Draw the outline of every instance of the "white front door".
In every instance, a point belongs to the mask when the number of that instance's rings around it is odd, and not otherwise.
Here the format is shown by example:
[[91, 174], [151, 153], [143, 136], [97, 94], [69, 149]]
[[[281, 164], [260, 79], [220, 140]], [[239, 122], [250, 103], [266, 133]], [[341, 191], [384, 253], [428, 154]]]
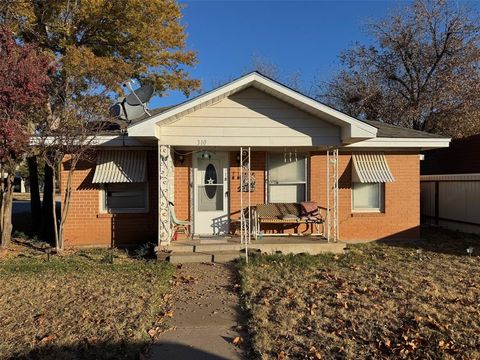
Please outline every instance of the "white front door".
[[194, 170], [194, 235], [218, 235], [227, 234], [229, 225], [228, 212], [228, 153], [224, 152], [212, 153], [211, 159], [199, 157], [199, 154], [193, 154], [194, 158], [193, 164]]

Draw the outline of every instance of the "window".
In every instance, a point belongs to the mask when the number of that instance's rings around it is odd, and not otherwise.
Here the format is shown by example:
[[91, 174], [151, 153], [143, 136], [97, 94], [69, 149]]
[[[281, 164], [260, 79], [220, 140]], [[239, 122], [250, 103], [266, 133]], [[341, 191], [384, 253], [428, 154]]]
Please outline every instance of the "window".
[[217, 170], [214, 164], [210, 160], [205, 168], [203, 179], [203, 183], [198, 186], [198, 211], [222, 211], [224, 206], [224, 200], [223, 193], [224, 185], [223, 187], [222, 177], [217, 174]]
[[115, 213], [139, 213], [148, 211], [147, 183], [111, 183], [105, 185], [102, 198], [102, 209], [104, 212]]
[[383, 211], [384, 207], [383, 205], [384, 193], [384, 183], [367, 183], [353, 182], [353, 210], [358, 211]]
[[307, 159], [305, 155], [298, 155], [286, 153], [270, 153], [268, 159], [268, 198], [270, 203], [297, 203], [306, 200], [307, 186]]

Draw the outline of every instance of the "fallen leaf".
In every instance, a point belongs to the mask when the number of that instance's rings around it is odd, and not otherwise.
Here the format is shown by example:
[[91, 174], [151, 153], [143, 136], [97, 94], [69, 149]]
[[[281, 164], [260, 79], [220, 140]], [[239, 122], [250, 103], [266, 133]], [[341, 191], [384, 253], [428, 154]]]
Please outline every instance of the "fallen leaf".
[[47, 344], [51, 342], [55, 339], [55, 336], [51, 335], [47, 335], [45, 336], [39, 341], [43, 344]]
[[238, 345], [242, 343], [243, 343], [243, 338], [238, 336], [236, 337], [232, 340], [232, 342], [234, 345]]
[[280, 351], [278, 354], [277, 359], [281, 360], [286, 359], [286, 353], [284, 351]]

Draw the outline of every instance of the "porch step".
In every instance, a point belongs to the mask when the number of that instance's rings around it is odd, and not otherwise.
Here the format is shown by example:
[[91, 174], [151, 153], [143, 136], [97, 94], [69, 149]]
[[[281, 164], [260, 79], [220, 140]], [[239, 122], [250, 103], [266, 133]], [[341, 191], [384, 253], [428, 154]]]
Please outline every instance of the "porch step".
[[185, 252], [181, 252], [177, 253], [175, 252], [171, 253], [167, 260], [172, 264], [195, 263], [210, 262], [223, 263], [230, 262], [245, 256], [245, 252], [235, 251], [219, 251], [215, 252], [205, 253], [193, 252], [189, 253]]
[[[158, 260], [167, 260], [174, 264], [185, 263], [218, 262], [228, 262], [239, 258], [245, 255], [244, 245], [232, 243], [226, 244], [177, 244], [173, 245], [166, 251], [161, 251], [157, 253]], [[345, 247], [345, 243], [307, 242], [288, 243], [282, 242], [258, 242], [248, 245], [249, 252], [255, 253], [272, 254], [276, 253], [291, 254], [307, 253], [313, 255], [328, 252], [337, 254], [342, 253]]]
[[194, 247], [194, 251], [197, 252], [212, 252], [233, 251], [239, 251], [245, 247], [245, 246], [238, 243], [226, 243], [222, 244], [205, 244], [195, 245]]

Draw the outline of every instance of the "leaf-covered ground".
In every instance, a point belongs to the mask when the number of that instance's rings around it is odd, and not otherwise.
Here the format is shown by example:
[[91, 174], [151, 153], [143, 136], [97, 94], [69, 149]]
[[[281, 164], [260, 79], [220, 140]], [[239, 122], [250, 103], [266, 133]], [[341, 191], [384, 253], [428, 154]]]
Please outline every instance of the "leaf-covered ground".
[[[356, 359], [398, 358], [421, 359], [480, 359], [480, 237], [442, 230], [426, 229], [422, 232], [424, 240], [417, 242], [374, 243], [351, 246], [351, 253], [344, 255], [258, 257], [247, 266], [241, 266], [245, 306], [250, 310], [249, 329], [254, 356], [264, 359]], [[473, 256], [467, 256], [466, 248], [475, 247]]]
[[137, 359], [149, 341], [148, 331], [161, 327], [164, 298], [173, 269], [170, 265], [157, 262], [132, 259], [120, 252], [116, 252], [112, 265], [108, 251], [102, 250], [83, 251], [68, 255], [54, 256], [49, 263], [44, 253], [32, 251], [11, 251], [0, 258], [0, 358], [57, 359]]

